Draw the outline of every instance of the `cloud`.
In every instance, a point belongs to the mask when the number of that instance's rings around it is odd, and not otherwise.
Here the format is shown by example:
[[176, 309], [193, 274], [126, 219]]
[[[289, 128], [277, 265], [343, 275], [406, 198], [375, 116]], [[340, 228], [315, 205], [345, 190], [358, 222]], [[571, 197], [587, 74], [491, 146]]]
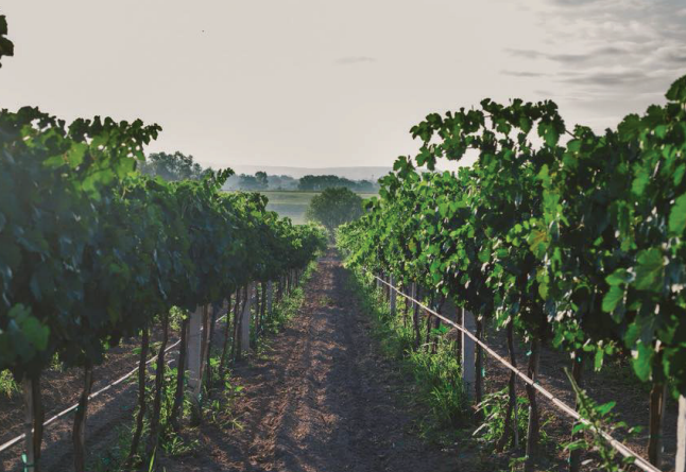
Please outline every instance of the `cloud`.
[[376, 62], [376, 58], [371, 57], [367, 56], [346, 56], [348, 57], [343, 57], [336, 60], [336, 64], [341, 65], [350, 65], [366, 63], [371, 63]]
[[[524, 49], [505, 49], [510, 56], [516, 58], [521, 70], [543, 70], [550, 87], [560, 88], [567, 103], [607, 116], [608, 111], [616, 112], [619, 119], [623, 110], [633, 105], [646, 103], [650, 100], [661, 100], [667, 87], [680, 76], [686, 74], [686, 10], [683, 6], [683, 0], [543, 0], [543, 6], [538, 13], [540, 22], [545, 28], [545, 35], [538, 43], [541, 47]], [[503, 71], [505, 75], [534, 77], [534, 73]]]
[[560, 75], [567, 78], [560, 79], [561, 82], [572, 84], [606, 86], [613, 86], [627, 84], [649, 80], [650, 78], [646, 73], [635, 71], [607, 72], [602, 71], [591, 73], [564, 73]]
[[572, 7], [583, 6], [596, 3], [599, 3], [604, 0], [550, 0], [552, 4], [561, 6], [566, 7]]
[[502, 74], [516, 77], [541, 77], [546, 76], [549, 74], [535, 72], [525, 71], [518, 71], [505, 70], [501, 71]]
[[515, 49], [507, 48], [505, 51], [516, 57], [521, 57], [531, 59], [537, 59], [546, 55], [539, 51], [532, 50], [528, 49]]

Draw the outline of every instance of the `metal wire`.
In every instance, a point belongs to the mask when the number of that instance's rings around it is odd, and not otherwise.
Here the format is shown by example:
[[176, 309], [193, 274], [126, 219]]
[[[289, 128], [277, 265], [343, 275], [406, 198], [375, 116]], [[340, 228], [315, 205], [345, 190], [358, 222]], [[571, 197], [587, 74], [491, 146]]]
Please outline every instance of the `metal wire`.
[[[94, 399], [106, 391], [120, 384], [138, 372], [139, 367], [137, 367], [132, 370], [112, 383], [89, 395], [88, 400]], [[45, 421], [43, 424], [44, 427], [52, 423], [78, 408], [78, 402]], [[5, 443], [0, 446], [0, 454], [20, 442], [26, 438], [26, 433], [22, 433], [22, 434]], [[165, 354], [181, 344], [180, 340], [165, 349]], [[155, 361], [158, 355], [155, 355], [146, 362], [146, 366]], [[216, 320], [215, 324], [228, 316], [228, 315], [224, 315]]]
[[[515, 367], [509, 362], [498, 354], [486, 344], [465, 328], [440, 314], [408, 295], [407, 295], [394, 286], [372, 273], [368, 269], [364, 269], [369, 273], [378, 281], [387, 286], [401, 296], [416, 304], [427, 312], [463, 333], [486, 351], [494, 358], [523, 380], [526, 384], [530, 385], [561, 410], [576, 421], [589, 425], [588, 421], [580, 416], [577, 411], [556, 397], [542, 386]], [[603, 430], [598, 430], [599, 434], [624, 457], [634, 459], [634, 465], [647, 472], [661, 472], [661, 471], [635, 452]]]

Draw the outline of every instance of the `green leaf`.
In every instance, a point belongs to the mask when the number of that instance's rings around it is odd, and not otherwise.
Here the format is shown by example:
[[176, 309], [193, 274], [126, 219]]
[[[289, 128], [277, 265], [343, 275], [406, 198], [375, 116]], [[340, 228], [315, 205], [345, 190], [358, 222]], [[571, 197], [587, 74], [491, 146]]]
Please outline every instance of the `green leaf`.
[[85, 143], [75, 143], [67, 153], [67, 159], [70, 164], [72, 168], [78, 167], [83, 161], [85, 153], [89, 146]]
[[650, 175], [645, 168], [640, 168], [637, 173], [632, 183], [632, 191], [636, 196], [640, 196], [644, 194], [645, 189], [650, 181]]
[[663, 289], [664, 267], [664, 260], [661, 250], [654, 248], [639, 252], [637, 259], [635, 286], [638, 290], [642, 290], [654, 292], [659, 292]]
[[538, 127], [538, 132], [539, 136], [543, 138], [546, 143], [550, 148], [556, 146], [559, 140], [559, 134], [553, 123], [549, 123], [541, 122]]
[[617, 286], [628, 283], [631, 279], [631, 274], [625, 269], [622, 268], [618, 269], [610, 275], [606, 277], [606, 281], [611, 287]]
[[604, 297], [602, 303], [602, 310], [607, 313], [612, 313], [620, 302], [623, 300], [624, 294], [624, 290], [618, 286], [612, 286], [610, 290]]
[[616, 405], [616, 401], [611, 401], [604, 404], [597, 406], [597, 409], [599, 413], [603, 416], [607, 415]]
[[594, 368], [597, 372], [598, 371], [602, 368], [604, 357], [605, 352], [601, 349], [599, 349], [595, 351], [594, 362]]
[[654, 353], [652, 346], [647, 346], [646, 344], [639, 342], [637, 346], [637, 354], [633, 361], [633, 367], [636, 374], [640, 380], [645, 381], [649, 380], [651, 372], [652, 364]]
[[669, 218], [669, 230], [672, 236], [681, 236], [686, 228], [686, 193], [675, 199], [675, 203], [671, 210]]

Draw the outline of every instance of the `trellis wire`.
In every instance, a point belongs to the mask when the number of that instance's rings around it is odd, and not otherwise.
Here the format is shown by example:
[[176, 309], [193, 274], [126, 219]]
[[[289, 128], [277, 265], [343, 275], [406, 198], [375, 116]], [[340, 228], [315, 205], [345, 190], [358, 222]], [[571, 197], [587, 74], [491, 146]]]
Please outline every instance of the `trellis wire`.
[[[114, 382], [91, 394], [88, 398], [89, 401], [97, 397], [106, 391], [120, 384], [138, 372], [139, 367], [138, 366]], [[45, 427], [70, 413], [78, 408], [78, 402], [45, 421], [42, 425]], [[22, 433], [22, 434], [5, 443], [0, 446], [0, 454], [20, 442], [26, 438], [26, 433]], [[179, 340], [166, 349], [164, 353], [167, 353], [180, 345], [181, 341]], [[157, 359], [157, 355], [156, 354], [147, 361], [145, 365], [149, 365]], [[216, 320], [215, 324], [228, 316], [224, 315]]]
[[[463, 333], [480, 346], [494, 358], [518, 376], [526, 383], [530, 385], [561, 410], [575, 420], [588, 425], [590, 424], [586, 419], [582, 418], [577, 411], [556, 397], [538, 383], [520, 371], [474, 335], [472, 333], [453, 321], [436, 312], [417, 300], [403, 293], [399, 289], [372, 273], [367, 269], [366, 270], [378, 281], [393, 290], [401, 296], [416, 304], [427, 312]], [[661, 472], [660, 470], [605, 431], [598, 429], [598, 433], [616, 450], [624, 457], [634, 459], [634, 465], [647, 472]]]

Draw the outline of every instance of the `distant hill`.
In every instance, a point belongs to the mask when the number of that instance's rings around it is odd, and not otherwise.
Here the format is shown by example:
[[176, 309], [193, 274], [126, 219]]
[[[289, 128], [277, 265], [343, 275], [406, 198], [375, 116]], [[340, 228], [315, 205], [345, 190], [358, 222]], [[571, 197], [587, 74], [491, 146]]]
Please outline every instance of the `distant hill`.
[[390, 172], [393, 167], [377, 166], [335, 167], [314, 168], [279, 166], [235, 165], [228, 164], [237, 174], [253, 174], [258, 171], [263, 171], [271, 175], [287, 175], [292, 177], [298, 179], [306, 175], [334, 175], [352, 180], [372, 180], [374, 181]]

